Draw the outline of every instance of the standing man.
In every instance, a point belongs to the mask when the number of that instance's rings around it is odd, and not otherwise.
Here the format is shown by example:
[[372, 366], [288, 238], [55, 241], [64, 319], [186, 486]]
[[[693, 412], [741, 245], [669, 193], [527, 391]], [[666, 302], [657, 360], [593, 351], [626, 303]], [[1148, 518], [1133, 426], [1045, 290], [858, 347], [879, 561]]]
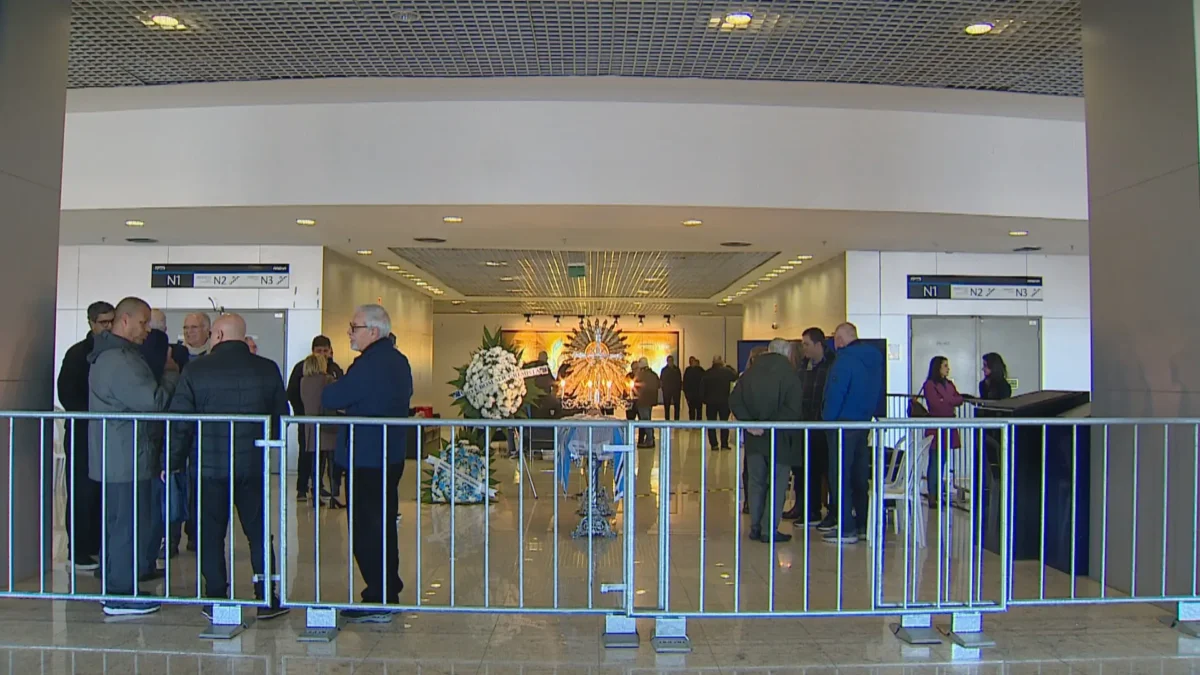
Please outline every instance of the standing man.
[[[273, 539], [268, 543], [264, 498], [267, 473], [263, 448], [257, 445], [265, 433], [261, 423], [213, 423], [200, 425], [198, 440], [196, 423], [178, 421], [172, 426], [173, 436], [169, 469], [176, 472], [189, 465], [189, 484], [199, 483], [199, 522], [202, 539], [200, 567], [205, 583], [205, 597], [217, 600], [231, 598], [225, 561], [226, 533], [229, 524], [231, 495], [243, 531], [247, 537], [255, 583], [255, 598], [267, 604], [257, 609], [258, 620], [273, 619], [287, 613], [276, 596], [265, 598], [263, 575], [276, 573]], [[212, 348], [207, 356], [190, 365], [181, 378], [169, 411], [186, 415], [271, 415], [271, 437], [278, 437], [280, 416], [287, 414], [287, 402], [281, 374], [275, 362], [252, 354], [245, 340], [246, 324], [238, 314], [224, 314], [212, 325]], [[264, 554], [264, 544], [270, 547], [269, 573]], [[205, 615], [212, 619], [211, 607], [205, 607]]]
[[[701, 381], [701, 398], [705, 406], [707, 421], [728, 421], [730, 417], [730, 388], [738, 378], [738, 374], [725, 364], [723, 357], [714, 355], [711, 368], [706, 371]], [[710, 449], [730, 450], [728, 429], [721, 429], [720, 434], [720, 445], [718, 446], [716, 428], [711, 428], [707, 431]]]
[[[140, 347], [141, 353], [154, 374], [157, 382], [161, 383], [167, 359], [174, 360], [178, 370], [182, 371], [189, 358], [188, 350], [181, 345], [172, 345], [167, 331], [166, 317], [162, 310], [152, 309], [148, 335]], [[151, 480], [154, 506], [152, 516], [152, 535], [155, 541], [163, 540], [164, 544], [158, 555], [159, 559], [165, 560], [176, 556], [182, 533], [182, 523], [169, 523], [165, 509], [167, 485], [163, 477]], [[165, 448], [164, 442], [165, 422], [149, 422], [152, 426], [152, 438], [160, 456], [164, 456]], [[154, 576], [159, 576], [161, 572], [154, 570]]]
[[[66, 420], [64, 447], [67, 481], [66, 510], [66, 528], [70, 559], [76, 571], [91, 571], [99, 568], [101, 521], [101, 485], [89, 477], [88, 421]], [[85, 338], [68, 349], [63, 360], [57, 382], [59, 398], [64, 410], [71, 412], [89, 412], [89, 378], [90, 364], [88, 359], [98, 335], [111, 329], [114, 321], [114, 307], [106, 302], [100, 301], [91, 304], [87, 309], [88, 333]], [[74, 476], [74, 494], [69, 482]]]
[[[827, 421], [870, 421], [875, 415], [881, 396], [883, 356], [874, 346], [859, 341], [856, 325], [843, 322], [835, 331], [834, 340], [837, 356], [830, 369], [823, 408], [823, 419]], [[870, 455], [868, 444], [869, 431], [862, 429], [840, 429], [828, 431], [831, 502], [838, 513], [837, 521], [818, 528], [826, 532], [824, 541], [837, 544], [854, 544], [867, 533], [868, 494]]]
[[674, 356], [668, 356], [665, 367], [661, 370], [660, 379], [664, 409], [664, 419], [671, 420], [671, 408], [674, 407], [674, 420], [679, 420], [682, 389], [682, 374], [680, 369], [676, 364]]
[[[796, 432], [751, 427], [746, 430], [745, 443], [749, 489], [750, 540], [766, 542], [788, 542], [793, 535], [778, 531], [786, 496], [789, 468], [797, 462]], [[740, 422], [793, 422], [799, 419], [802, 406], [802, 387], [791, 360], [792, 344], [780, 337], [769, 342], [768, 352], [756, 358], [734, 387], [730, 400], [730, 409]], [[767, 501], [771, 501], [769, 515], [767, 511]]]
[[[157, 479], [161, 471], [159, 451], [151, 436], [151, 424], [126, 420], [91, 420], [89, 427], [89, 471], [91, 479], [103, 484], [105, 519], [103, 592], [110, 595], [133, 596], [139, 594], [138, 579], [152, 571], [159, 543], [152, 538], [151, 512], [152, 504], [151, 481]], [[166, 361], [161, 385], [138, 349], [148, 333], [150, 307], [144, 300], [131, 297], [121, 301], [115, 308], [112, 330], [95, 335], [95, 346], [89, 358], [89, 411], [99, 413], [160, 413], [166, 409], [178, 378], [178, 370], [173, 360]], [[107, 602], [104, 607], [105, 614], [112, 616], [149, 614], [161, 609], [158, 602], [134, 599]]]
[[[352, 448], [348, 426], [340, 426], [335, 463], [349, 471], [345, 493], [354, 543], [353, 556], [366, 585], [361, 595], [364, 604], [398, 604], [403, 585], [399, 575], [397, 523], [398, 485], [404, 470], [406, 428], [359, 424], [354, 427]], [[409, 361], [386, 337], [391, 330], [390, 316], [383, 307], [374, 304], [357, 307], [348, 329], [351, 347], [360, 354], [341, 379], [326, 386], [322, 395], [322, 406], [328, 410], [342, 410], [350, 417], [404, 418], [409, 415], [413, 381]], [[393, 616], [386, 607], [372, 607], [359, 610], [343, 610], [342, 617], [354, 622], [389, 623]]]
[[[316, 453], [307, 448], [305, 433], [297, 434], [298, 452], [297, 481], [296, 485], [297, 501], [302, 503], [307, 501], [312, 486], [316, 463]], [[297, 416], [306, 416], [301, 393], [301, 383], [303, 375], [303, 359], [294, 366], [289, 377], [287, 387], [287, 399], [292, 407], [293, 414]], [[344, 376], [340, 366], [334, 362], [331, 341], [327, 336], [319, 335], [313, 338], [311, 345], [311, 353], [323, 357], [327, 365], [327, 373], [335, 380]]]
[[682, 387], [683, 394], [686, 399], [690, 421], [700, 421], [703, 417], [702, 382], [705, 372], [699, 361], [696, 357], [689, 357], [689, 367], [683, 372]]
[[[637, 418], [641, 421], [650, 421], [652, 417], [652, 411], [659, 401], [660, 383], [658, 375], [649, 367], [647, 358], [642, 357], [638, 363], [638, 370], [635, 380]], [[649, 448], [655, 445], [654, 429], [647, 427], [639, 428], [639, 438], [638, 447]]]
[[211, 319], [206, 313], [201, 312], [189, 314], [185, 319], [183, 325], [184, 337], [183, 343], [192, 358], [196, 358], [207, 354], [210, 348], [211, 326]]
[[[823, 487], [828, 474], [829, 458], [827, 433], [823, 431], [812, 431], [800, 434], [799, 441], [808, 444], [807, 467], [802, 464], [805, 458], [803, 444], [799, 450], [799, 462], [792, 467], [794, 496], [794, 506], [783, 518], [794, 520], [796, 527], [813, 526], [824, 526], [828, 528], [837, 521], [832, 511], [822, 521], [822, 509], [826, 503]], [[809, 422], [821, 422], [827, 380], [835, 353], [826, 350], [826, 336], [820, 328], [812, 327], [803, 332], [801, 342], [803, 359], [800, 365], [799, 374], [803, 389], [803, 399], [801, 420]], [[804, 503], [806, 488], [808, 493], [808, 503]]]

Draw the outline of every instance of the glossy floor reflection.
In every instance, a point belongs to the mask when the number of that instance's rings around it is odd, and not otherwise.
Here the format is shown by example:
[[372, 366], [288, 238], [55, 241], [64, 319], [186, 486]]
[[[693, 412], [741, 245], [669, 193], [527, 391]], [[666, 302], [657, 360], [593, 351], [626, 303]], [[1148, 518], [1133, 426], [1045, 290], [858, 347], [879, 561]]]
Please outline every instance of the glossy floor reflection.
[[[977, 653], [951, 646], [910, 647], [892, 637], [887, 617], [789, 618], [754, 619], [732, 616], [689, 621], [690, 655], [656, 654], [649, 643], [653, 622], [639, 622], [642, 644], [638, 650], [605, 650], [601, 644], [602, 618], [592, 615], [454, 613], [479, 608], [583, 611], [616, 607], [620, 596], [600, 593], [602, 584], [620, 582], [627, 552], [622, 539], [574, 539], [581, 476], [575, 472], [566, 493], [555, 484], [553, 459], [533, 460], [525, 470], [511, 459], [494, 462], [501, 495], [492, 506], [417, 505], [421, 467], [410, 461], [403, 484], [400, 528], [404, 609], [391, 625], [346, 627], [332, 644], [299, 643], [305, 612], [251, 628], [231, 642], [204, 642], [196, 637], [206, 623], [196, 607], [168, 606], [159, 614], [134, 620], [107, 621], [93, 602], [0, 601], [0, 673], [649, 673], [1171, 673], [1200, 671], [1200, 640], [1187, 639], [1158, 622], [1164, 611], [1147, 605], [1022, 608], [985, 618], [997, 646]], [[747, 518], [738, 512], [739, 470], [736, 453], [701, 450], [697, 432], [676, 432], [670, 439], [671, 472], [663, 471], [660, 449], [637, 451], [632, 552], [635, 604], [643, 612], [663, 607], [675, 612], [863, 612], [902, 602], [993, 603], [1002, 589], [998, 557], [975, 546], [980, 521], [964, 510], [920, 511], [929, 529], [923, 549], [910, 534], [888, 534], [881, 546], [832, 547], [807, 528], [784, 527], [801, 536], [775, 547], [747, 540]], [[347, 563], [346, 512], [295, 503], [290, 478], [271, 497], [277, 507], [286, 496], [285, 575], [289, 603], [342, 603], [356, 597], [363, 584]], [[1022, 597], [1065, 597], [1073, 591], [1068, 576], [1031, 562], [1018, 563], [1013, 582]], [[53, 574], [19, 583], [18, 588], [37, 589], [42, 581], [59, 592], [98, 592], [99, 583], [89, 575], [69, 575], [63, 564], [65, 541], [57, 533]], [[195, 554], [184, 554], [171, 562], [171, 596], [196, 596]], [[236, 594], [251, 594], [248, 548], [239, 528], [232, 533]], [[1096, 595], [1099, 586], [1090, 580], [1076, 580], [1076, 596]], [[614, 528], [625, 532], [625, 505], [618, 505]], [[882, 593], [870, 592], [878, 568]], [[162, 593], [163, 582], [144, 586]]]

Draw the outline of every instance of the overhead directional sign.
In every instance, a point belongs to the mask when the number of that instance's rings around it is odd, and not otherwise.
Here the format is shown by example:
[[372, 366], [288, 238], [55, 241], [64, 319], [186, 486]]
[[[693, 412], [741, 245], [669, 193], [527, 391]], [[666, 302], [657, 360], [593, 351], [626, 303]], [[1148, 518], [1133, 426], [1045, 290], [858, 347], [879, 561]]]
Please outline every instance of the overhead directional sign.
[[1043, 297], [1043, 279], [1039, 277], [1009, 277], [928, 275], [908, 275], [907, 298], [912, 299], [968, 300], [1000, 300], [1041, 301]]
[[286, 288], [290, 286], [290, 264], [190, 264], [152, 264], [151, 288], [236, 288], [245, 289]]

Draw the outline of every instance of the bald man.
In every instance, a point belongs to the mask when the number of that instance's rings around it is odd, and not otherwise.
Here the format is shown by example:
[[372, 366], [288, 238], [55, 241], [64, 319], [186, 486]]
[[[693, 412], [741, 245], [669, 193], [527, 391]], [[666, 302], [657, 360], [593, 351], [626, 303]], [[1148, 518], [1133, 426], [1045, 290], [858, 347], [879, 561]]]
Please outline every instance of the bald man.
[[[230, 517], [230, 494], [243, 530], [249, 540], [251, 563], [257, 580], [267, 573], [264, 557], [265, 518], [264, 507], [264, 481], [268, 474], [263, 449], [255, 444], [265, 438], [262, 423], [239, 423], [231, 430], [228, 424], [203, 424], [198, 449], [196, 424], [174, 423], [169, 469], [180, 472], [187, 465], [189, 484], [199, 483], [199, 556], [206, 597], [215, 600], [230, 598], [225, 556], [225, 535]], [[252, 354], [246, 340], [246, 321], [237, 314], [225, 314], [212, 323], [211, 353], [190, 363], [181, 378], [169, 411], [189, 415], [203, 414], [271, 416], [271, 438], [279, 434], [279, 416], [287, 414], [287, 401], [281, 374], [275, 362]], [[257, 612], [260, 620], [276, 618], [286, 613], [274, 592], [268, 599], [262, 581], [255, 583], [256, 598], [263, 601]], [[270, 575], [275, 573], [274, 546], [271, 542]], [[211, 620], [213, 610], [209, 607], [204, 610]], [[230, 445], [234, 459], [230, 467]]]
[[[883, 398], [883, 371], [885, 364], [883, 353], [874, 345], [860, 341], [855, 324], [843, 323], [837, 327], [834, 336], [836, 358], [829, 370], [822, 413], [823, 421], [869, 422], [881, 406]], [[828, 432], [831, 515], [816, 528], [825, 532], [825, 541], [834, 544], [855, 544], [867, 534], [868, 489], [870, 470], [870, 451], [868, 445], [868, 431], [864, 429], [837, 429]]]

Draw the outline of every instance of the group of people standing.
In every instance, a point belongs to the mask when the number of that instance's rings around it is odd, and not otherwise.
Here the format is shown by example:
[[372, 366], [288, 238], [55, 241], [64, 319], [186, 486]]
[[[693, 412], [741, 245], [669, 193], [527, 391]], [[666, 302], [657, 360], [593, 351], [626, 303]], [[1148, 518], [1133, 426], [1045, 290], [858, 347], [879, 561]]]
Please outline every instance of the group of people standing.
[[[629, 376], [633, 398], [629, 411], [629, 419], [651, 420], [654, 407], [660, 404], [664, 406], [664, 419], [679, 421], [681, 412], [680, 400], [686, 400], [689, 420], [698, 421], [705, 417], [713, 421], [728, 421], [730, 417], [730, 388], [738, 377], [737, 371], [726, 365], [722, 356], [714, 356], [711, 368], [704, 369], [697, 358], [690, 356], [688, 369], [681, 372], [673, 356], [668, 356], [664, 368], [657, 374], [649, 367], [647, 359], [643, 358], [633, 362]], [[729, 429], [721, 429], [719, 444], [717, 429], [711, 429], [708, 433], [709, 445], [714, 449], [729, 450]], [[653, 429], [644, 428], [639, 431], [639, 447], [654, 447]]]
[[[188, 549], [198, 552], [204, 597], [216, 603], [231, 597], [225, 551], [231, 503], [248, 540], [259, 619], [271, 619], [286, 613], [276, 597], [266, 597], [264, 578], [275, 573], [274, 541], [265, 542], [266, 518], [264, 495], [269, 476], [261, 441], [280, 438], [280, 418], [289, 412], [289, 398], [277, 363], [256, 355], [242, 316], [224, 313], [214, 321], [200, 312], [185, 318], [182, 344], [170, 345], [163, 314], [138, 297], [128, 297], [116, 304], [94, 302], [88, 309], [89, 334], [66, 352], [58, 381], [60, 401], [67, 411], [133, 415], [171, 412], [185, 417], [168, 423], [120, 418], [69, 421], [65, 442], [69, 476], [67, 523], [71, 561], [75, 570], [95, 570], [102, 580], [102, 594], [119, 598], [103, 603], [107, 616], [157, 613], [161, 605], [139, 585], [163, 577], [155, 559], [169, 559], [181, 536], [165, 532], [164, 494], [176, 476], [185, 475], [187, 511]], [[365, 603], [396, 603], [403, 584], [398, 575], [397, 490], [405, 459], [405, 433], [386, 434], [381, 425], [358, 425], [351, 450], [347, 427], [336, 427], [334, 464], [353, 475], [354, 499], [347, 493], [355, 539], [354, 557], [367, 586], [361, 594]], [[394, 348], [387, 311], [377, 305], [360, 306], [347, 329], [352, 349], [361, 353], [343, 376], [333, 362], [330, 341], [321, 335], [313, 341], [313, 355], [301, 365], [298, 402], [355, 417], [404, 417], [408, 415], [413, 381], [407, 358]], [[343, 612], [348, 620], [383, 622], [392, 618], [382, 607]], [[198, 415], [269, 416], [270, 428], [256, 422], [202, 422]], [[324, 450], [329, 444], [308, 437], [305, 450]], [[211, 604], [203, 610], [212, 618]]]

